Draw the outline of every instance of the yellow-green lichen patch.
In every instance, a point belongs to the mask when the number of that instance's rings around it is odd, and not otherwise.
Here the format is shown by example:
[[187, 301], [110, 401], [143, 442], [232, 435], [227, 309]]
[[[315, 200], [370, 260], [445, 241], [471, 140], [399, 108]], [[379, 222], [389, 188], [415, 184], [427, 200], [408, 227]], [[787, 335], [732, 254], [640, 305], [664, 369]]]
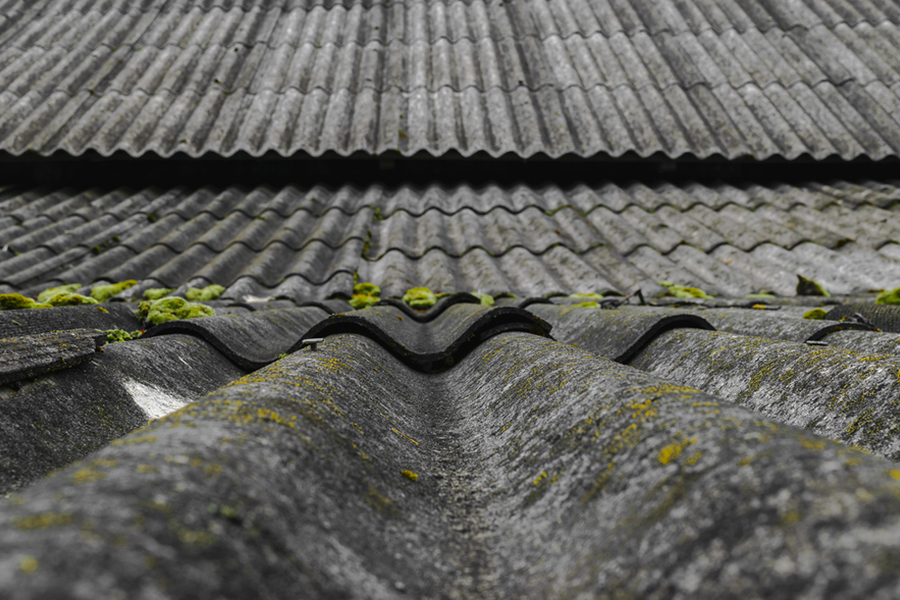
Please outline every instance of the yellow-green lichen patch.
[[40, 292], [37, 297], [37, 302], [44, 303], [58, 294], [65, 293], [71, 293], [75, 292], [82, 287], [80, 283], [72, 283], [48, 288]]
[[402, 299], [406, 304], [415, 309], [420, 310], [424, 310], [434, 306], [437, 300], [436, 296], [430, 289], [423, 287], [416, 287], [408, 290], [404, 295]]
[[419, 476], [417, 474], [410, 470], [402, 470], [401, 473], [404, 477], [411, 481], [416, 482]]
[[188, 288], [185, 293], [186, 299], [191, 302], [200, 302], [214, 300], [220, 297], [225, 291], [226, 287], [216, 284], [212, 284], [202, 288]]
[[815, 281], [798, 274], [798, 282], [796, 288], [796, 292], [798, 296], [815, 296], [830, 297], [831, 294], [823, 287]]
[[583, 302], [577, 303], [571, 306], [582, 308], [596, 309], [600, 308], [599, 303], [595, 302]]
[[532, 490], [526, 496], [524, 503], [525, 506], [529, 506], [541, 498], [551, 486], [555, 484], [565, 469], [561, 469], [552, 476], [549, 476], [545, 470], [534, 479], [531, 483]]
[[167, 296], [176, 290], [173, 288], [150, 288], [144, 291], [143, 296], [145, 300], [157, 300]]
[[63, 527], [71, 524], [74, 516], [70, 513], [44, 512], [42, 513], [34, 514], [21, 517], [16, 517], [12, 519], [12, 526], [17, 529], [25, 531], [30, 530], [41, 530], [53, 527]]
[[91, 291], [91, 297], [99, 302], [105, 302], [121, 292], [137, 284], [137, 280], [128, 280], [112, 284], [105, 284], [94, 286]]
[[590, 302], [595, 303], [600, 301], [604, 299], [603, 295], [598, 293], [584, 292], [585, 293], [580, 292], [569, 295], [568, 298], [582, 301], [583, 302]]
[[382, 494], [373, 486], [369, 485], [365, 498], [367, 503], [384, 517], [391, 518], [398, 516], [400, 512], [399, 508], [396, 503], [386, 496]]
[[815, 320], [823, 320], [828, 312], [821, 308], [814, 308], [814, 309], [807, 311], [803, 315], [802, 319]]
[[360, 309], [369, 307], [379, 302], [381, 291], [377, 285], [368, 282], [364, 282], [354, 285], [353, 294], [350, 300], [351, 306], [355, 309]]
[[158, 300], [141, 302], [138, 309], [139, 316], [152, 325], [156, 325], [166, 322], [181, 319], [201, 318], [215, 315], [215, 311], [212, 307], [188, 301], [178, 297], [166, 297]]
[[893, 305], [900, 305], [900, 287], [890, 290], [886, 290], [879, 294], [876, 299], [876, 304]]
[[657, 298], [664, 297], [687, 298], [711, 298], [713, 297], [701, 289], [695, 287], [691, 287], [673, 283], [668, 281], [660, 281], [659, 284], [667, 290], [656, 295]]
[[27, 574], [31, 574], [38, 570], [39, 564], [36, 558], [32, 556], [28, 555], [21, 560], [19, 564], [19, 568], [23, 573]]
[[681, 455], [685, 448], [697, 442], [696, 436], [692, 438], [676, 441], [666, 446], [659, 451], [657, 455], [657, 459], [661, 464], [666, 465], [675, 460]]
[[149, 435], [138, 435], [125, 438], [113, 440], [110, 444], [115, 446], [130, 445], [145, 443], [151, 443], [157, 441], [157, 437]]
[[78, 484], [86, 484], [95, 482], [106, 478], [106, 474], [91, 468], [83, 468], [76, 471], [72, 474], [71, 479], [72, 482]]

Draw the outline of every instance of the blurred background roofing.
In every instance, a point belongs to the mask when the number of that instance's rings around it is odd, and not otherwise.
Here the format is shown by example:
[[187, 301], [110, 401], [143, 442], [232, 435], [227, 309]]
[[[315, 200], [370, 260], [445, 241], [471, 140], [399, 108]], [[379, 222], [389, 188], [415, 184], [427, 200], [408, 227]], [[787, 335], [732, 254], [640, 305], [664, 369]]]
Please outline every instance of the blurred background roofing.
[[519, 1], [389, 0], [384, 2], [248, 1], [13, 0], [0, 5], [0, 149], [11, 155], [85, 152], [198, 156], [277, 153], [283, 156], [399, 152], [403, 155], [448, 153], [529, 156], [649, 155], [740, 158], [864, 157], [876, 160], [900, 154], [900, 6], [888, 0], [541, 0]]

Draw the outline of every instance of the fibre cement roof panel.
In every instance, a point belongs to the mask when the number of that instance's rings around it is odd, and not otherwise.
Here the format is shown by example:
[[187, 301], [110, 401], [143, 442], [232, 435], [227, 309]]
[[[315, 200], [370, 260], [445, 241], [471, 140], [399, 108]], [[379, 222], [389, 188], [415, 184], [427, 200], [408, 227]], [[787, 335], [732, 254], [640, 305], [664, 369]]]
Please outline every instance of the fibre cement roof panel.
[[[699, 598], [776, 595], [787, 586], [812, 593], [839, 586], [845, 598], [891, 596], [898, 586], [896, 569], [881, 566], [894, 552], [891, 533], [900, 521], [895, 463], [787, 425], [673, 379], [665, 379], [535, 334], [503, 333], [478, 344], [449, 370], [429, 376], [401, 363], [378, 339], [336, 332], [317, 346], [290, 353], [165, 417], [40, 482], [21, 489], [0, 506], [1, 552], [10, 567], [0, 586], [10, 599], [66, 594], [75, 587], [92, 595], [162, 593], [178, 598], [197, 595], [293, 597], [300, 588], [310, 597], [366, 597], [375, 589], [387, 598], [457, 593], [467, 597], [555, 597], [573, 593], [651, 595], [676, 591]], [[218, 353], [200, 339], [165, 332], [151, 339], [110, 344], [87, 365], [101, 370], [189, 356], [178, 347], [193, 338], [196, 352]], [[742, 352], [759, 351], [763, 340], [749, 347], [742, 337], [692, 328], [658, 332], [636, 361], [683, 354], [683, 346], [666, 353], [665, 345], [681, 335], [703, 340], [727, 335]], [[86, 379], [83, 366], [47, 376], [18, 390], [0, 388], [8, 402], [57, 381]], [[615, 318], [622, 311], [542, 306], [564, 330], [567, 319]], [[623, 335], [652, 328], [662, 309], [627, 308], [650, 317], [621, 323]], [[880, 363], [844, 353], [845, 368], [877, 370]], [[785, 357], [817, 349], [790, 342], [777, 342]], [[761, 381], [774, 386], [780, 380], [763, 369]], [[752, 311], [775, 320], [790, 318], [771, 311]], [[822, 535], [841, 538], [845, 543], [822, 543]], [[422, 326], [441, 329], [441, 315]], [[890, 405], [888, 393], [868, 401]], [[224, 337], [242, 336], [236, 329], [221, 331]], [[154, 344], [164, 353], [152, 359]]]
[[96, 282], [136, 279], [140, 283], [123, 297], [139, 297], [146, 288], [225, 285], [227, 299], [239, 301], [254, 297], [283, 297], [302, 303], [351, 293], [354, 280], [376, 282], [388, 296], [399, 295], [416, 283], [443, 292], [473, 291], [529, 297], [578, 292], [660, 293], [659, 280], [694, 286], [711, 293], [737, 297], [763, 290], [793, 296], [798, 274], [815, 279], [833, 293], [848, 294], [895, 287], [900, 280], [900, 188], [895, 181], [838, 181], [829, 183], [639, 183], [533, 187], [491, 185], [478, 189], [467, 186], [333, 188], [286, 186], [60, 190], [9, 188], [0, 197], [0, 291], [33, 294], [58, 283], [81, 283], [86, 294]]
[[187, 0], [147, 2], [50, 0], [35, 3], [11, 2], [0, 22], [0, 149], [12, 154], [65, 152], [75, 155], [85, 152], [172, 155], [293, 154], [415, 152], [533, 156], [651, 154], [738, 157], [883, 158], [900, 154], [900, 57], [900, 17], [895, 3], [858, 0], [810, 0], [788, 3], [733, 0], [537, 0], [533, 2], [398, 0], [386, 2], [204, 2]]

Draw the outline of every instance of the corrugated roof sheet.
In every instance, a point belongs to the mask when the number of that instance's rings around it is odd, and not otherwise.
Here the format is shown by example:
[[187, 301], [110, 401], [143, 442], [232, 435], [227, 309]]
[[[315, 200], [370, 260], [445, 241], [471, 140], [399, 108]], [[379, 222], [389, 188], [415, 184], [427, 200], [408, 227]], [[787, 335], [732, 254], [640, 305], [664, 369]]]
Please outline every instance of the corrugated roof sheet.
[[355, 278], [379, 284], [387, 295], [399, 295], [415, 284], [442, 291], [510, 292], [522, 297], [586, 291], [628, 293], [641, 286], [647, 294], [662, 291], [657, 282], [667, 280], [730, 297], [763, 290], [793, 296], [799, 274], [813, 278], [833, 293], [846, 294], [895, 287], [900, 281], [900, 183], [839, 181], [830, 183], [660, 184], [546, 186], [426, 187], [258, 187], [85, 190], [7, 189], [0, 200], [0, 290], [35, 293], [53, 284], [137, 279], [141, 284], [128, 292], [138, 296], [148, 287], [179, 287], [218, 284], [227, 286], [226, 298], [280, 296], [302, 302], [350, 293]]
[[[839, 589], [846, 598], [893, 597], [900, 585], [894, 559], [900, 516], [900, 474], [894, 462], [836, 442], [862, 443], [886, 455], [897, 447], [896, 382], [898, 355], [880, 356], [704, 331], [695, 316], [678, 321], [683, 328], [655, 327], [661, 315], [684, 316], [683, 310], [630, 306], [606, 310], [567, 306], [537, 306], [557, 327], [563, 343], [520, 331], [482, 336], [442, 373], [426, 374], [391, 351], [396, 339], [334, 331], [318, 346], [271, 358], [271, 364], [244, 377], [203, 339], [164, 331], [152, 339], [111, 344], [81, 365], [1, 388], [4, 426], [18, 430], [16, 452], [0, 469], [0, 485], [17, 487], [79, 455], [76, 443], [91, 439], [80, 455], [108, 442], [101, 437], [117, 427], [131, 430], [142, 415], [131, 397], [192, 389], [196, 402], [11, 495], [0, 507], [3, 565], [0, 593], [12, 599], [70, 595], [73, 589], [93, 597], [155, 595], [184, 598], [200, 595], [331, 598], [452, 596], [556, 598], [565, 595], [718, 598], [730, 596], [765, 597]], [[195, 320], [232, 348], [257, 336], [251, 323], [284, 325], [282, 333], [300, 335], [318, 309], [290, 309]], [[414, 327], [442, 348], [459, 333], [452, 324], [460, 314], [493, 310], [460, 302], [408, 324], [396, 307], [368, 308], [353, 315], [399, 333]], [[716, 319], [755, 322], [761, 334], [782, 332], [796, 310], [709, 310]], [[77, 325], [76, 312], [98, 311], [92, 306], [0, 312], [0, 327], [23, 321], [65, 318]], [[599, 356], [623, 338], [643, 341], [634, 362], [650, 374]], [[202, 398], [218, 371], [233, 380]], [[56, 437], [71, 442], [51, 455], [40, 450]], [[836, 394], [831, 404], [815, 398], [816, 388]], [[92, 391], [116, 414], [98, 413]], [[882, 335], [847, 329], [827, 336]], [[784, 420], [815, 429], [827, 437], [785, 425]], [[7, 475], [22, 465], [29, 468], [19, 479]], [[822, 365], [834, 369], [826, 379], [815, 374]], [[52, 436], [53, 425], [65, 427], [66, 436]], [[71, 396], [90, 399], [79, 409]], [[899, 316], [900, 307], [878, 307]]]
[[446, 152], [531, 155], [651, 154], [740, 157], [884, 157], [900, 155], [900, 10], [893, 1], [799, 0], [792, 2], [752, 2], [748, 0], [603, 0], [318, 2], [310, 0], [211, 1], [45, 0], [38, 2], [10, 1], [0, 11], [0, 148], [13, 154], [85, 151], [201, 155], [325, 153]]

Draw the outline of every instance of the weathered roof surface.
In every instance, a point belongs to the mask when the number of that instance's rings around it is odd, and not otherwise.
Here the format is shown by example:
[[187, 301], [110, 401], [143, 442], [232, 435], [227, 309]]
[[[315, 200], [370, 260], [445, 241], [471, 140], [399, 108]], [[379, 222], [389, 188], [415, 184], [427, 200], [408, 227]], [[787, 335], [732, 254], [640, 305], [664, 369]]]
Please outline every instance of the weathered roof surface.
[[0, 10], [0, 148], [12, 154], [95, 151], [105, 156], [120, 150], [130, 154], [282, 154], [417, 152], [532, 156], [650, 154], [739, 157], [883, 157], [900, 155], [900, 9], [892, 0], [813, 0], [754, 2], [747, 0], [539, 0], [534, 2], [398, 0], [384, 2], [250, 1], [9, 0]]
[[[337, 333], [318, 345], [288, 355], [15, 495], [0, 507], [2, 592], [8, 598], [83, 596], [260, 597], [372, 597], [552, 598], [583, 593], [598, 598], [683, 596], [697, 598], [794, 596], [827, 597], [828, 590], [840, 590], [841, 598], [890, 598], [900, 591], [900, 574], [894, 564], [900, 515], [900, 473], [892, 462], [764, 418], [755, 412], [691, 388], [536, 335], [520, 332], [493, 336], [444, 373], [427, 375], [408, 368], [373, 338]], [[716, 333], [685, 328], [662, 334], [652, 345], [686, 332], [708, 336]], [[560, 307], [561, 312], [602, 313], [595, 309]], [[108, 348], [126, 348], [146, 342], [124, 342]]]
[[585, 291], [629, 293], [641, 287], [647, 295], [661, 291], [658, 281], [667, 280], [727, 296], [739, 296], [762, 290], [793, 296], [799, 274], [815, 279], [833, 293], [844, 294], [894, 287], [900, 282], [900, 183], [871, 181], [791, 184], [768, 183], [662, 183], [646, 183], [531, 187], [518, 186], [387, 188], [376, 184], [365, 188], [312, 186], [142, 189], [7, 189], [0, 200], [0, 291], [23, 291], [32, 295], [51, 285], [76, 282], [88, 286], [97, 281], [139, 280], [140, 284], [125, 293], [139, 298], [145, 288], [225, 284], [227, 299], [279, 296], [302, 302], [350, 293], [355, 278], [380, 284], [385, 296], [400, 295], [415, 284], [441, 291], [511, 292], [522, 297]]

